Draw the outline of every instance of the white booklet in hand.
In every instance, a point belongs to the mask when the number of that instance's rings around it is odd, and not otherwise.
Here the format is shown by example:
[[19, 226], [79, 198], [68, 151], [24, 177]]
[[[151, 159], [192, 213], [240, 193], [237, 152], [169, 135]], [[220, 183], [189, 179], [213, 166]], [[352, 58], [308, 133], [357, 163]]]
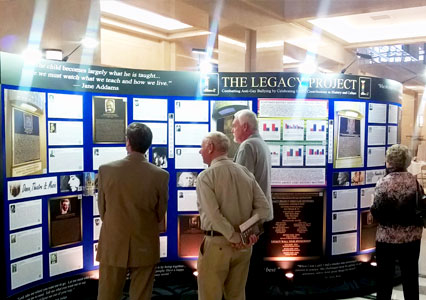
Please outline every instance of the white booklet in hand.
[[263, 226], [259, 217], [257, 213], [250, 218], [239, 226], [240, 230], [241, 233], [240, 233], [243, 244], [249, 244], [249, 237], [253, 234], [257, 235], [258, 236], [263, 233]]

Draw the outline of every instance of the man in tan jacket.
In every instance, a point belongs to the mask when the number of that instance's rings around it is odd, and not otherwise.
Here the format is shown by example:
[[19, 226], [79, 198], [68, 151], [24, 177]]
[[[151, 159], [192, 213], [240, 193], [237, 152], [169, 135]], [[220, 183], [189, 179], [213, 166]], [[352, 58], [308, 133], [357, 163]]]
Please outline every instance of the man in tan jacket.
[[131, 123], [127, 129], [126, 144], [127, 156], [123, 159], [100, 166], [98, 176], [98, 203], [100, 216], [103, 221], [100, 236], [97, 255], [97, 259], [100, 263], [98, 300], [116, 300], [121, 299], [127, 271], [130, 271], [130, 299], [151, 299], [155, 268], [156, 263], [159, 262], [159, 228], [158, 223], [163, 220], [167, 207], [169, 174], [165, 171], [148, 162], [144, 156], [152, 141], [152, 132], [146, 125], [139, 123]]

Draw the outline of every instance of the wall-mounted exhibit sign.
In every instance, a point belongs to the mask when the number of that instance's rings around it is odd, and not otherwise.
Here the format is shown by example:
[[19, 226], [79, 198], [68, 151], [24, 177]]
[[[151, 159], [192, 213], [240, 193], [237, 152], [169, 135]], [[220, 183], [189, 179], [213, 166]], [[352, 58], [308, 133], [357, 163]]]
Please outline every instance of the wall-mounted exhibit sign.
[[257, 113], [259, 133], [269, 146], [272, 164], [271, 175], [275, 216], [265, 235], [269, 240], [266, 259], [273, 264], [286, 263], [286, 267], [301, 270], [300, 263], [307, 271], [307, 262], [346, 259], [354, 260], [373, 254], [375, 222], [371, 222], [369, 211], [376, 182], [385, 175], [384, 153], [389, 146], [399, 142], [402, 88], [399, 83], [384, 79], [341, 74], [259, 73], [198, 73], [139, 70], [74, 64], [44, 60], [29, 66], [17, 55], [0, 53], [1, 100], [3, 111], [1, 148], [3, 153], [1, 178], [3, 199], [2, 216], [6, 225], [3, 234], [6, 287], [5, 296], [24, 299], [26, 291], [62, 278], [99, 269], [96, 259], [97, 243], [102, 223], [97, 205], [96, 176], [100, 165], [123, 158], [127, 155], [125, 133], [128, 123], [139, 122], [146, 124], [154, 134], [152, 146], [145, 154], [146, 160], [170, 172], [169, 203], [165, 221], [160, 224], [160, 254], [162, 262], [194, 268], [203, 236], [197, 207], [196, 184], [198, 174], [207, 167], [199, 153], [202, 139], [209, 131], [221, 131], [230, 138], [229, 157], [233, 157], [239, 146], [234, 140], [232, 130], [233, 114], [245, 108]]
[[267, 234], [269, 242], [267, 253], [267, 260], [276, 261], [297, 261], [316, 258], [320, 258], [323, 255], [325, 242], [324, 237], [325, 228], [324, 223], [324, 213], [319, 213], [325, 211], [325, 190], [317, 189], [281, 189], [273, 192], [272, 195], [274, 210], [274, 218]]

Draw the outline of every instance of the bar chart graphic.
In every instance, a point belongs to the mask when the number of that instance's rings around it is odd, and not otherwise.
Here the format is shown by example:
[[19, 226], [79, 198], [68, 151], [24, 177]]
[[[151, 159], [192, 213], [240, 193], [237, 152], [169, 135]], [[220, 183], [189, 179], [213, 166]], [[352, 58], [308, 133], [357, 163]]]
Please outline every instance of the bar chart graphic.
[[325, 146], [306, 146], [306, 166], [324, 166], [326, 162], [326, 155]]
[[307, 120], [306, 123], [306, 140], [309, 141], [325, 141], [326, 139], [326, 135], [328, 122], [323, 120]]
[[271, 165], [274, 166], [280, 166], [280, 162], [281, 146], [279, 145], [268, 145], [271, 155]]
[[280, 119], [272, 120], [266, 120], [263, 119], [259, 120], [259, 132], [261, 136], [264, 140], [272, 140], [277, 141], [281, 139], [281, 121]]
[[283, 140], [293, 140], [291, 141], [298, 140], [304, 140], [304, 130], [305, 132], [304, 120], [300, 120], [296, 119], [298, 120], [284, 120], [283, 123]]
[[303, 166], [303, 149], [304, 147], [300, 145], [293, 145], [291, 146], [283, 146], [283, 153], [282, 162], [283, 166]]

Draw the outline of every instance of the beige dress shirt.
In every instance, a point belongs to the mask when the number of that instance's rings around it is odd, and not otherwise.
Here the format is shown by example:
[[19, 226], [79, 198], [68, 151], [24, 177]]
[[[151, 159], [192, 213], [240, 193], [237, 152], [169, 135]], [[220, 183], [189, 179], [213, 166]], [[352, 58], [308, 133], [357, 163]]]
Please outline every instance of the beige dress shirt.
[[234, 243], [240, 242], [240, 238], [238, 232], [239, 225], [257, 213], [264, 222], [269, 216], [270, 210], [270, 206], [268, 201], [255, 179], [252, 173], [246, 168], [233, 162], [225, 156], [220, 156], [213, 160], [209, 168], [201, 172], [197, 180], [197, 203], [200, 214], [201, 222], [201, 228], [204, 230], [212, 230], [217, 231], [223, 234], [225, 238]]

